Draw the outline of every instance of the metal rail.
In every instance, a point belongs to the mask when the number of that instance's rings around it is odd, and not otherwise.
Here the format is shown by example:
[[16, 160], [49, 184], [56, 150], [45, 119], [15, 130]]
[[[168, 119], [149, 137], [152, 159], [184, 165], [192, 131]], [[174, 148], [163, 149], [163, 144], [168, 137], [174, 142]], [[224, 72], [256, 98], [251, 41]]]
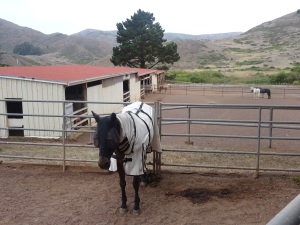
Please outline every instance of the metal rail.
[[[265, 106], [259, 105], [227, 105], [223, 104], [219, 105], [203, 104], [188, 104], [149, 102], [154, 108], [160, 131], [162, 137], [183, 137], [187, 138], [187, 143], [192, 143], [191, 138], [203, 137], [216, 138], [230, 138], [242, 140], [245, 139], [256, 140], [256, 146], [250, 147], [249, 151], [235, 151], [219, 149], [212, 150], [202, 149], [186, 149], [164, 148], [163, 151], [166, 156], [169, 152], [186, 153], [242, 155], [256, 156], [256, 165], [252, 167], [236, 166], [205, 165], [197, 164], [167, 163], [162, 160], [161, 155], [155, 152], [153, 154], [153, 161], [148, 163], [153, 164], [153, 170], [159, 172], [162, 166], [173, 166], [197, 168], [235, 169], [256, 171], [256, 176], [261, 171], [273, 171], [300, 172], [300, 168], [261, 168], [260, 156], [270, 156], [285, 157], [287, 156], [300, 157], [300, 153], [290, 152], [261, 152], [261, 140], [269, 140], [269, 148], [272, 148], [272, 140], [291, 141], [300, 141], [300, 137], [293, 137], [287, 136], [281, 137], [277, 136], [273, 136], [273, 130], [278, 129], [300, 130], [300, 121], [274, 121], [273, 115], [275, 110], [293, 110], [300, 111], [300, 106], [272, 105]], [[45, 131], [60, 132], [61, 138], [54, 143], [50, 143], [46, 141], [38, 143], [23, 141], [10, 141], [0, 140], [0, 144], [6, 145], [51, 146], [62, 148], [62, 158], [50, 157], [38, 157], [9, 155], [5, 154], [0, 155], [0, 158], [48, 160], [53, 161], [58, 161], [63, 163], [63, 170], [65, 170], [66, 162], [72, 161], [89, 162], [96, 162], [96, 160], [73, 159], [66, 156], [66, 148], [95, 148], [91, 145], [81, 145], [67, 143], [66, 133], [87, 133], [92, 134], [94, 131], [90, 123], [86, 128], [88, 129], [66, 129], [66, 122], [67, 118], [77, 118], [90, 119], [94, 117], [87, 115], [68, 115], [64, 112], [65, 104], [70, 103], [111, 104], [118, 104], [122, 106], [125, 104], [130, 104], [130, 102], [104, 102], [70, 101], [53, 101], [31, 100], [17, 100], [9, 99], [9, 101], [13, 101], [51, 103], [57, 103], [62, 106], [63, 115], [0, 113], [0, 116], [5, 116], [12, 115], [34, 117], [59, 117], [63, 119], [62, 129], [17, 128], [7, 127], [0, 127], [0, 130], [12, 130]], [[217, 109], [253, 109], [258, 111], [253, 120], [207, 119], [192, 118], [192, 111], [206, 109], [204, 108]], [[203, 125], [220, 126], [248, 127], [257, 128], [256, 135], [229, 135], [221, 134], [191, 133], [191, 127], [205, 124]], [[182, 134], [162, 132], [162, 128], [168, 126], [177, 125], [188, 126], [188, 132]], [[179, 118], [165, 117], [163, 112], [172, 110], [187, 110], [186, 117]], [[262, 112], [266, 110], [270, 111], [268, 119], [262, 119]], [[261, 129], [268, 129], [268, 135], [261, 135]], [[0, 101], [7, 101], [7, 99], [0, 99]]]
[[[7, 141], [3, 138], [4, 139], [0, 138], [0, 144], [7, 145], [37, 146], [58, 147], [62, 149], [62, 157], [38, 157], [19, 155], [14, 155], [0, 154], [0, 158], [10, 159], [33, 160], [40, 160], [62, 162], [63, 171], [65, 171], [67, 162], [82, 162], [97, 163], [97, 160], [77, 159], [67, 157], [66, 148], [76, 148], [81, 149], [86, 148], [95, 149], [94, 145], [87, 145], [71, 144], [67, 143], [67, 133], [87, 133], [92, 134], [94, 133], [93, 126], [90, 121], [94, 117], [86, 114], [76, 115], [70, 114], [66, 114], [65, 107], [67, 103], [75, 103], [104, 104], [116, 104], [120, 105], [120, 107], [131, 103], [129, 102], [105, 102], [83, 101], [57, 101], [29, 100], [13, 99], [9, 99], [9, 101], [20, 102], [24, 102], [51, 103], [58, 103], [62, 108], [62, 114], [50, 115], [52, 114], [36, 114], [4, 113], [0, 113], [0, 116], [11, 116], [34, 117], [44, 117], [55, 118], [53, 117], [63, 118], [62, 123], [62, 129], [48, 129], [36, 128], [4, 127], [0, 127], [0, 130], [11, 130], [34, 131], [39, 131], [46, 132], [48, 131], [61, 133], [60, 138], [56, 138], [55, 143], [51, 142], [46, 142], [47, 138], [43, 138], [44, 142], [18, 141], [13, 141], [11, 140]], [[88, 120], [89, 124], [86, 126], [80, 126], [80, 128], [86, 128], [84, 129], [79, 129], [78, 130], [79, 126], [72, 126], [69, 128], [67, 128], [67, 118], [82, 118], [81, 122]], [[156, 165], [158, 164], [160, 158], [156, 155], [154, 169], [160, 169], [160, 165]], [[8, 99], [0, 99], [0, 102], [8, 101]], [[152, 105], [155, 103], [149, 102], [145, 102], [150, 105]]]
[[[252, 94], [248, 85], [236, 85], [216, 84], [168, 84], [168, 88], [165, 93], [173, 94], [171, 93], [180, 91], [186, 95], [198, 93], [204, 96], [211, 94], [209, 93], [214, 93], [218, 94], [222, 97], [228, 95], [239, 95], [242, 97]], [[289, 98], [293, 97], [300, 98], [300, 88], [297, 86], [285, 86], [281, 87], [268, 85], [263, 87], [272, 89], [272, 97], [275, 96], [278, 98]], [[254, 86], [260, 86], [259, 84]]]
[[[187, 118], [173, 118], [161, 117], [161, 126], [171, 126], [177, 124], [184, 126], [188, 126], [187, 133], [179, 133], [171, 132], [173, 133], [162, 132], [160, 137], [186, 137], [187, 139], [186, 144], [193, 144], [190, 138], [199, 137], [241, 139], [239, 140], [248, 139], [256, 140], [256, 146], [252, 147], [252, 151], [245, 151], [213, 150], [198, 149], [198, 150], [167, 148], [163, 149], [164, 153], [172, 152], [181, 153], [185, 152], [188, 153], [229, 154], [252, 155], [256, 156], [256, 165], [253, 167], [226, 166], [212, 165], [190, 164], [170, 163], [162, 162], [163, 167], [164, 166], [194, 167], [205, 168], [230, 169], [247, 170], [255, 170], [257, 178], [260, 171], [279, 171], [300, 172], [300, 168], [261, 168], [260, 156], [281, 156], [279, 157], [287, 156], [300, 157], [300, 153], [276, 152], [261, 152], [261, 140], [269, 140], [269, 148], [272, 148], [272, 140], [278, 140], [287, 141], [291, 140], [300, 142], [300, 137], [273, 136], [273, 129], [285, 129], [300, 130], [300, 120], [296, 121], [274, 121], [273, 116], [275, 110], [293, 110], [300, 111], [300, 106], [272, 105], [265, 106], [259, 105], [226, 105], [204, 104], [200, 105], [194, 104], [162, 103], [161, 104], [161, 115], [164, 111], [168, 111], [168, 116], [170, 110], [187, 111], [186, 113], [182, 113], [179, 115], [187, 115]], [[192, 113], [191, 110], [200, 110], [205, 108], [222, 109], [253, 109], [257, 111], [256, 120], [240, 120], [218, 119], [207, 119], [191, 118]], [[225, 126], [248, 127], [257, 128], [256, 135], [234, 135], [198, 133], [191, 133], [191, 126], [200, 125], [198, 124]], [[268, 120], [262, 118], [262, 112], [267, 110], [271, 111], [270, 112]], [[261, 129], [268, 129], [268, 135], [261, 135]]]

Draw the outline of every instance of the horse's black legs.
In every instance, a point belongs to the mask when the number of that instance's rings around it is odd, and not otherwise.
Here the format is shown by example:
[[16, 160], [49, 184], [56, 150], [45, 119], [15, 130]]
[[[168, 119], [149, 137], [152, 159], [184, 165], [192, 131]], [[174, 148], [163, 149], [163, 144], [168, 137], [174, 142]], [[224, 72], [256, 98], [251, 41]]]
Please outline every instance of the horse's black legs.
[[122, 213], [126, 213], [128, 211], [127, 206], [127, 198], [125, 189], [126, 187], [126, 183], [125, 179], [120, 179], [120, 184], [122, 197], [121, 198], [122, 201], [120, 211]]
[[133, 185], [135, 193], [134, 203], [133, 214], [138, 215], [140, 214], [140, 205], [139, 207], [140, 202], [139, 193], [139, 189], [140, 177], [138, 176], [134, 176], [133, 181]]
[[121, 208], [119, 209], [120, 213], [124, 214], [127, 213], [128, 210], [127, 205], [127, 198], [125, 189], [126, 187], [125, 172], [123, 166], [123, 161], [121, 157], [117, 155], [117, 157], [119, 157], [117, 161], [117, 169], [119, 176], [120, 181], [121, 195], [121, 199], [122, 203], [121, 204]]

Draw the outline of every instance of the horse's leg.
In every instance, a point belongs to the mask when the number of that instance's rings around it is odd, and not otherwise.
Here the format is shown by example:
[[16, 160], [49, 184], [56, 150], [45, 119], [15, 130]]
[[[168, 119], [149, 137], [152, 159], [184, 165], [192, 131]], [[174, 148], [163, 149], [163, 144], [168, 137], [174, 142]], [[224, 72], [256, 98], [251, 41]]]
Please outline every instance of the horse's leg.
[[141, 213], [139, 203], [140, 205], [139, 190], [140, 176], [134, 176], [133, 179], [133, 185], [135, 193], [134, 204], [133, 212], [131, 212], [135, 215], [139, 215]]
[[121, 194], [121, 206], [119, 210], [120, 213], [123, 214], [127, 213], [128, 212], [127, 203], [127, 198], [125, 189], [126, 187], [125, 172], [123, 166], [123, 160], [119, 160], [118, 158], [117, 163], [117, 169], [119, 176], [120, 180]]

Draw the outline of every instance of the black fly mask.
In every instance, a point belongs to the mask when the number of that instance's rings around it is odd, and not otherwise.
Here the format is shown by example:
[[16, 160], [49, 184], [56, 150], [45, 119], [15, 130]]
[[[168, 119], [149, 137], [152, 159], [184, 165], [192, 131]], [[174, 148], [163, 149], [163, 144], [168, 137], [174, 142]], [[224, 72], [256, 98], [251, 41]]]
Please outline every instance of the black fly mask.
[[110, 163], [110, 159], [113, 154], [114, 151], [118, 149], [119, 145], [120, 138], [119, 134], [117, 130], [117, 121], [116, 114], [112, 112], [111, 116], [109, 116], [101, 117], [93, 112], [92, 112], [95, 119], [97, 121], [97, 125], [94, 136], [94, 143], [95, 147], [99, 147], [99, 163], [100, 168], [105, 169], [109, 169]]

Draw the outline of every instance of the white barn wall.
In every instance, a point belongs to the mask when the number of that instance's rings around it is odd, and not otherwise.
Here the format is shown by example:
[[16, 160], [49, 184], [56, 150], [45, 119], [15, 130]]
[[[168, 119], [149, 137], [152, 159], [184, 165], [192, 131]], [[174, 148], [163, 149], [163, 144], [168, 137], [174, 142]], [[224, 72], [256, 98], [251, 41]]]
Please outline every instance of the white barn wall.
[[[102, 80], [102, 84], [87, 88], [87, 101], [108, 102], [123, 102], [123, 78], [124, 77], [121, 76], [112, 78]], [[88, 103], [88, 113], [91, 114], [91, 110], [98, 114], [109, 114], [113, 112], [119, 111], [123, 106], [124, 105], [116, 104], [96, 104]]]
[[[20, 98], [24, 100], [64, 100], [65, 96], [64, 89], [63, 85], [57, 84], [38, 82], [30, 81], [26, 80], [12, 79], [0, 78], [1, 95], [0, 97], [1, 99], [10, 98]], [[8, 119], [11, 120], [19, 120], [20, 124], [24, 125], [24, 128], [37, 129], [61, 129], [63, 119], [58, 117], [44, 117], [24, 116], [23, 119]], [[63, 115], [63, 107], [62, 103], [49, 103], [27, 102], [23, 102], [22, 106], [23, 108], [23, 114], [38, 114]], [[60, 132], [40, 131], [32, 131], [24, 130], [24, 136], [37, 137], [58, 137], [62, 134]], [[1, 115], [0, 124], [1, 127], [7, 127], [8, 123], [6, 117], [8, 116], [3, 116], [4, 120]], [[0, 134], [1, 137], [7, 137], [9, 132], [4, 132], [1, 129]], [[3, 101], [1, 109], [6, 113], [6, 105]]]
[[131, 102], [139, 101], [141, 100], [140, 93], [141, 89], [140, 88], [140, 81], [137, 75], [135, 74], [131, 74], [130, 79], [130, 98]]
[[[1, 115], [0, 118], [0, 127], [6, 127], [7, 121], [7, 116]], [[3, 137], [8, 137], [8, 131], [6, 130], [0, 129], [0, 138]], [[5, 102], [2, 102], [1, 100], [0, 105], [1, 113], [6, 113], [6, 109]], [[0, 88], [2, 88], [1, 86]]]
[[[18, 79], [7, 77], [0, 77], [0, 99], [11, 98], [19, 98], [25, 100], [40, 100], [47, 101], [65, 100], [65, 84], [59, 83], [42, 82], [32, 79]], [[101, 80], [101, 84], [87, 88], [86, 95], [87, 101], [108, 102], [123, 102], [123, 80], [129, 77], [130, 95], [130, 101], [140, 101], [140, 82], [136, 72], [131, 74], [125, 74]], [[24, 126], [24, 128], [35, 129], [53, 129], [58, 130], [62, 129], [63, 119], [62, 117], [41, 117], [25, 116], [21, 119], [7, 119], [7, 116], [0, 116], [0, 127], [8, 127], [8, 124], [17, 123]], [[23, 114], [61, 115], [63, 114], [63, 103], [59, 103], [23, 102], [22, 106], [23, 110]], [[123, 107], [121, 104], [94, 104], [88, 103], [88, 112], [90, 115], [92, 110], [99, 114], [108, 114], [112, 112], [120, 112]], [[62, 132], [44, 131], [40, 131], [24, 130], [24, 136], [29, 137], [60, 137]], [[6, 113], [6, 102], [0, 102], [0, 109], [1, 113]], [[8, 137], [8, 130], [0, 130], [0, 137]]]
[[158, 81], [157, 83], [158, 78], [157, 80], [157, 75], [154, 73], [151, 74], [152, 84], [152, 90], [153, 92], [157, 90], [158, 86]]

